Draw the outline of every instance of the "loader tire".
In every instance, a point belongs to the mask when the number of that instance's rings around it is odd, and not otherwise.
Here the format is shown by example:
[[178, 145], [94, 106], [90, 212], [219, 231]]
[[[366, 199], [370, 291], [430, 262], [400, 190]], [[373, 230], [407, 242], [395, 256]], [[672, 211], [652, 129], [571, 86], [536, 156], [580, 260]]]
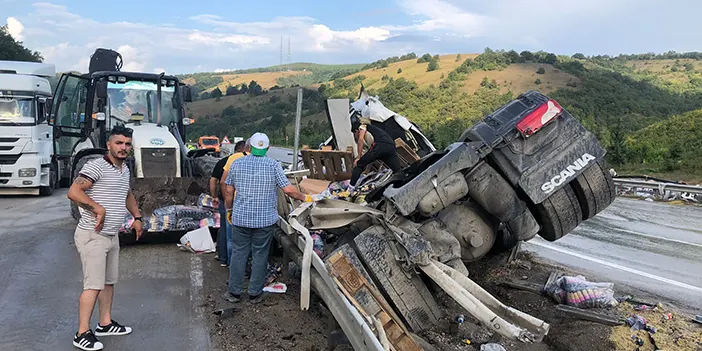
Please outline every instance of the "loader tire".
[[582, 211], [583, 221], [591, 218], [603, 210], [613, 202], [616, 196], [616, 189], [611, 175], [607, 170], [603, 161], [599, 161], [588, 168], [573, 181], [570, 184], [580, 204]]
[[536, 219], [542, 227], [538, 234], [543, 238], [549, 241], [556, 241], [577, 227], [582, 221], [582, 211], [577, 198], [573, 190], [569, 185], [558, 190], [541, 203], [535, 206], [537, 214]]
[[[78, 160], [72, 174], [71, 183], [73, 182], [78, 175], [80, 171], [86, 163], [93, 159], [103, 157], [103, 155], [99, 154], [90, 154], [85, 156], [84, 156]], [[79, 221], [81, 216], [78, 207], [74, 202], [69, 200], [71, 207], [71, 214], [73, 218], [77, 221]]]
[[395, 256], [386, 237], [385, 227], [379, 226], [372, 226], [365, 230], [354, 239], [355, 249], [369, 274], [385, 298], [398, 313], [410, 330], [417, 332], [428, 329], [434, 325], [442, 315], [437, 303], [419, 275], [413, 271], [407, 275], [399, 262], [395, 260]]

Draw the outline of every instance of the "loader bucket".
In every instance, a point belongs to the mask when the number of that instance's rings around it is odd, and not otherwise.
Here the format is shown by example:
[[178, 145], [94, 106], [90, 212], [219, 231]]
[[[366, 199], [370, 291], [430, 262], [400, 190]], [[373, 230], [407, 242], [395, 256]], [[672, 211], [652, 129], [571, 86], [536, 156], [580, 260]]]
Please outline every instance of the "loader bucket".
[[154, 178], [133, 178], [131, 184], [132, 189], [143, 216], [150, 216], [155, 209], [162, 207], [173, 205], [195, 205], [201, 193], [208, 193], [208, 185], [209, 177], [184, 177], [180, 178], [172, 177], [158, 177]]

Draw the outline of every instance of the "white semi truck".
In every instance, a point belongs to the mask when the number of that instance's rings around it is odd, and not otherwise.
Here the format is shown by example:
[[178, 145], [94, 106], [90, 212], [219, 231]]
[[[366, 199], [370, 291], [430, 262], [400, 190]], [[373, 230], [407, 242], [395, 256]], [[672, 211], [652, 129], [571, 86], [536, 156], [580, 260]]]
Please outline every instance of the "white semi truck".
[[47, 123], [52, 100], [52, 90], [48, 78], [55, 76], [55, 66], [51, 64], [11, 61], [0, 61], [0, 195], [50, 195], [58, 186], [58, 172], [54, 151], [52, 127]]

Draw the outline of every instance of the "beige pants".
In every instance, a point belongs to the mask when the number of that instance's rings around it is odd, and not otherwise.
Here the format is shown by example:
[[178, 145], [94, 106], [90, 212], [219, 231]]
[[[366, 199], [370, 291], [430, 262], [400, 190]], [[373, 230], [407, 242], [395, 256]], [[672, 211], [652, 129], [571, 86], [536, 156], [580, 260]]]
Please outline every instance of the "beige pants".
[[93, 230], [86, 230], [81, 228], [77, 228], [74, 234], [74, 239], [76, 247], [81, 259], [83, 275], [83, 290], [103, 290], [105, 285], [112, 285], [116, 283], [118, 279], [119, 267], [119, 252], [120, 248], [118, 235], [110, 236], [106, 236], [99, 234]]

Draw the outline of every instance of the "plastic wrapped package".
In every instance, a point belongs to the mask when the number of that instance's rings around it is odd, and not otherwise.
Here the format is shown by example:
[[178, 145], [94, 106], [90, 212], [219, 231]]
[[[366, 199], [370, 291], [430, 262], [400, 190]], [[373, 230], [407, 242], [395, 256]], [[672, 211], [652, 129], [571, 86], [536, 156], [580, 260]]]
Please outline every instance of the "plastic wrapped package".
[[617, 305], [618, 303], [614, 296], [614, 283], [601, 283], [589, 282], [582, 276], [562, 276], [549, 285], [544, 287], [544, 293], [552, 297], [558, 304], [565, 304], [581, 308], [593, 308], [612, 307]]

